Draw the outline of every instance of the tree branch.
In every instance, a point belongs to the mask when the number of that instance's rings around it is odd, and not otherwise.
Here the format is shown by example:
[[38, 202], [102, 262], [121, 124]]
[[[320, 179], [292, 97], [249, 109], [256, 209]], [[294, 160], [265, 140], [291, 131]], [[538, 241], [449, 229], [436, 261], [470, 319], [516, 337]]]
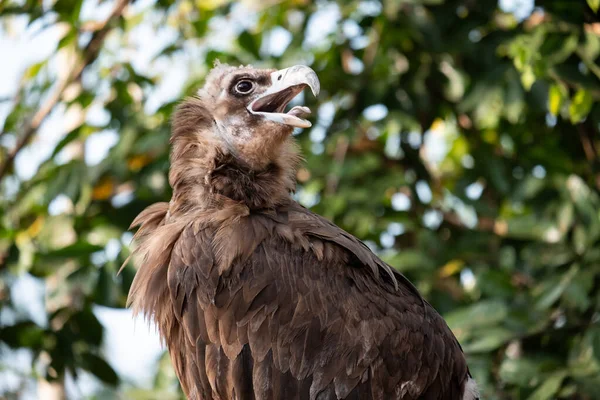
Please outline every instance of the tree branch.
[[83, 57], [80, 62], [76, 63], [73, 68], [57, 85], [55, 90], [46, 100], [32, 117], [25, 123], [22, 134], [18, 140], [16, 146], [8, 154], [0, 166], [0, 179], [4, 177], [14, 162], [14, 160], [21, 149], [28, 144], [46, 118], [57, 105], [65, 89], [72, 83], [80, 79], [83, 70], [96, 59], [107, 35], [112, 28], [112, 23], [120, 17], [130, 0], [118, 0], [113, 10], [108, 18], [102, 22], [82, 52]]

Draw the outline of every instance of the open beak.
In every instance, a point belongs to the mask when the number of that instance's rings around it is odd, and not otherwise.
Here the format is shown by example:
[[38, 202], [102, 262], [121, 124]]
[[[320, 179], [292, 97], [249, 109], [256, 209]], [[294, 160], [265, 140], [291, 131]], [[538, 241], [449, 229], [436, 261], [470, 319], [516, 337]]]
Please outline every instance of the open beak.
[[310, 122], [302, 117], [310, 114], [310, 109], [305, 106], [297, 106], [286, 112], [284, 112], [288, 103], [308, 86], [316, 97], [320, 90], [320, 83], [316, 74], [311, 68], [302, 65], [298, 65], [289, 68], [273, 72], [271, 75], [271, 86], [256, 99], [249, 104], [247, 108], [250, 113], [263, 116], [267, 119], [294, 127], [307, 128], [311, 126]]

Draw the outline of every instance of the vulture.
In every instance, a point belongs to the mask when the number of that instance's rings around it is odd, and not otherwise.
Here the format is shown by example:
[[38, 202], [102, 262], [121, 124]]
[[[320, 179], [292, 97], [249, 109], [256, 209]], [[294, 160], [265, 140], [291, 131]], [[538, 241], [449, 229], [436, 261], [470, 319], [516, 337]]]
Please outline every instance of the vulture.
[[193, 400], [250, 400], [418, 399], [475, 400], [479, 395], [460, 345], [443, 319], [407, 279], [376, 256], [364, 243], [324, 218], [303, 207], [293, 199], [300, 156], [292, 134], [294, 128], [310, 128], [307, 106], [295, 106], [286, 112], [286, 105], [308, 86], [316, 97], [321, 87], [316, 73], [305, 65], [279, 70], [217, 64], [208, 75], [204, 87], [177, 107], [172, 119], [169, 183], [172, 188], [172, 200], [151, 205], [136, 217], [133, 255], [137, 269], [127, 301], [135, 310], [156, 323], [186, 397]]

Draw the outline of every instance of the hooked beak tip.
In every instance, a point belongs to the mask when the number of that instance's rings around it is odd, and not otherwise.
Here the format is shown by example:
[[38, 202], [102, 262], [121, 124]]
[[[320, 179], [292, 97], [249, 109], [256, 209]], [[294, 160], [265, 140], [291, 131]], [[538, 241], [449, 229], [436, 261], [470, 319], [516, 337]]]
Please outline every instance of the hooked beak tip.
[[311, 69], [311, 73], [307, 74], [306, 76], [307, 84], [310, 88], [312, 93], [316, 97], [319, 95], [320, 91], [320, 83], [317, 76], [315, 72]]

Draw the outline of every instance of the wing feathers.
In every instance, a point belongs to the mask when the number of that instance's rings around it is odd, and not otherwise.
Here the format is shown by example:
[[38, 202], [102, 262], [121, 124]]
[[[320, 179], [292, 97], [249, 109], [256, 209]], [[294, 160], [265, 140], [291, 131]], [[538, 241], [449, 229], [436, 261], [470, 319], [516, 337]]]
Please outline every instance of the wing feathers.
[[146, 258], [132, 290], [134, 294], [143, 293], [142, 311], [153, 311], [169, 347], [175, 368], [189, 399], [415, 399], [420, 396], [435, 399], [458, 399], [468, 372], [458, 345], [442, 319], [422, 299], [410, 283], [371, 253], [364, 244], [327, 221], [292, 203], [286, 210], [243, 216], [243, 210], [223, 212], [204, 223], [163, 223], [167, 208], [163, 205], [148, 209], [133, 222], [142, 224], [141, 236], [153, 229], [153, 237], [142, 242], [140, 253]]

